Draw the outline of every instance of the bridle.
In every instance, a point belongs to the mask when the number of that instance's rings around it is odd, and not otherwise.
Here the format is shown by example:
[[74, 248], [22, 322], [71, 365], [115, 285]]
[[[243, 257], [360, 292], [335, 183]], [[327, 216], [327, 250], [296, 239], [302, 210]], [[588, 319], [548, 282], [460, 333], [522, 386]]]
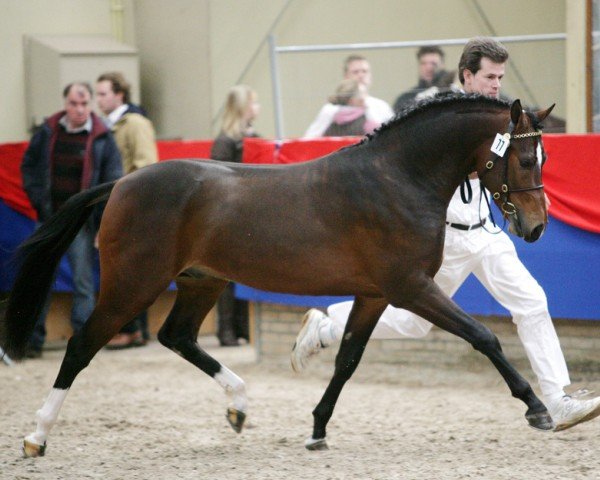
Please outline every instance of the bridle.
[[514, 123], [511, 121], [505, 134], [500, 137], [507, 143], [506, 148], [503, 155], [499, 155], [492, 150], [493, 154], [493, 158], [486, 163], [484, 171], [481, 174], [477, 173], [481, 181], [485, 175], [494, 168], [498, 159], [504, 159], [503, 180], [500, 190], [492, 193], [494, 200], [501, 200], [501, 209], [505, 215], [515, 215], [517, 210], [514, 204], [510, 202], [509, 194], [513, 193], [537, 190], [544, 188], [543, 183], [532, 187], [513, 189], [509, 188], [508, 182], [509, 150], [510, 141], [534, 137], [541, 137], [543, 131], [539, 130], [520, 134], [512, 134], [515, 127]]

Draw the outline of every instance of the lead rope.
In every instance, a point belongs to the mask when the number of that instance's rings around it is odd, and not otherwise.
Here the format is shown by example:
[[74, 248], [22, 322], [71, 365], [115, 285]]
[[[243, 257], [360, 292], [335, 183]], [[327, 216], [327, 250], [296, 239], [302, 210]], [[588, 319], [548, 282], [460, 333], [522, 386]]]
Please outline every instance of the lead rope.
[[[486, 188], [480, 180], [480, 188], [479, 211], [479, 219], [482, 224], [482, 228], [487, 232], [491, 234], [498, 234], [503, 231], [506, 225], [506, 218], [503, 217], [503, 224], [500, 228], [496, 223], [494, 218], [493, 213], [489, 200], [488, 196], [486, 193]], [[491, 222], [496, 229], [495, 231], [488, 230], [483, 222], [486, 219], [482, 219], [481, 212], [482, 197], [484, 198], [487, 205]]]
[[[464, 182], [462, 183], [461, 184], [460, 189], [460, 193], [461, 199], [464, 204], [470, 204], [472, 200], [473, 195], [472, 188], [470, 184], [469, 176], [467, 175]], [[466, 194], [465, 192], [466, 189]]]

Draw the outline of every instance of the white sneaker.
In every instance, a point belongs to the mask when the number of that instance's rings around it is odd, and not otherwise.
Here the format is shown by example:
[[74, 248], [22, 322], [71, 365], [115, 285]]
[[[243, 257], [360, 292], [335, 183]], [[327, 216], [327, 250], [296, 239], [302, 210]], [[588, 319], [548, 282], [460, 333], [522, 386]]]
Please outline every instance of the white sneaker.
[[304, 316], [302, 320], [302, 327], [298, 334], [291, 353], [291, 363], [292, 369], [296, 372], [302, 371], [306, 366], [309, 357], [318, 353], [323, 348], [319, 333], [322, 321], [328, 317], [322, 312], [315, 309], [310, 309]]
[[572, 427], [580, 423], [591, 420], [600, 415], [600, 397], [596, 397], [588, 400], [574, 398], [570, 395], [566, 395], [549, 407], [549, 412], [556, 426], [554, 431], [561, 431]]

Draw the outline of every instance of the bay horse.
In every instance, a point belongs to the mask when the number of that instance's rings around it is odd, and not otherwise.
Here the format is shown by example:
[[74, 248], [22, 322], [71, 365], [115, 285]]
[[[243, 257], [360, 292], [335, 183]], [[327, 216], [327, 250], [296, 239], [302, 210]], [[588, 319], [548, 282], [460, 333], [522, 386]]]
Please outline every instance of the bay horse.
[[544, 430], [553, 429], [552, 419], [525, 379], [508, 362], [494, 333], [461, 310], [432, 280], [442, 261], [446, 211], [452, 194], [469, 173], [476, 172], [508, 219], [512, 232], [529, 242], [539, 239], [548, 221], [541, 177], [543, 151], [540, 122], [552, 111], [524, 112], [518, 99], [511, 104], [485, 97], [460, 95], [436, 98], [403, 113], [357, 144], [303, 164], [263, 166], [206, 161], [178, 160], [157, 164], [75, 195], [20, 247], [21, 264], [0, 330], [0, 346], [15, 359], [22, 358], [31, 332], [48, 294], [56, 266], [76, 234], [98, 205], [107, 201], [99, 231], [101, 279], [97, 304], [84, 327], [72, 336], [51, 392], [37, 415], [37, 429], [24, 439], [25, 456], [43, 456], [47, 439], [73, 381], [97, 353], [130, 319], [149, 307], [174, 278], [178, 287], [175, 304], [158, 334], [159, 341], [210, 376], [231, 396], [226, 417], [236, 433], [241, 431], [248, 407], [244, 381], [201, 349], [196, 340], [200, 326], [229, 280], [270, 291], [314, 295], [355, 295], [355, 302], [336, 358], [334, 375], [314, 412], [313, 432], [305, 446], [310, 449], [326, 448], [326, 427], [342, 389], [357, 367], [374, 326], [388, 304], [414, 312], [447, 331], [462, 338], [490, 359], [515, 397], [527, 404], [526, 418], [530, 426]]

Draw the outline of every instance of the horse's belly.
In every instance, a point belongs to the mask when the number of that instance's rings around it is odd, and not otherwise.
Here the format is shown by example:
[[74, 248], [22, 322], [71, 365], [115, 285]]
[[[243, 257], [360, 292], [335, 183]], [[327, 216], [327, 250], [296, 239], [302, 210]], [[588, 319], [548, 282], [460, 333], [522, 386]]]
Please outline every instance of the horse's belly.
[[355, 262], [331, 256], [325, 258], [316, 252], [303, 255], [293, 255], [283, 256], [273, 252], [261, 255], [248, 249], [244, 255], [239, 255], [239, 251], [217, 256], [218, 261], [208, 261], [200, 262], [204, 267], [222, 277], [254, 288], [276, 292], [304, 295], [351, 295], [355, 294], [378, 295], [379, 291], [370, 278], [363, 272], [355, 266]]

